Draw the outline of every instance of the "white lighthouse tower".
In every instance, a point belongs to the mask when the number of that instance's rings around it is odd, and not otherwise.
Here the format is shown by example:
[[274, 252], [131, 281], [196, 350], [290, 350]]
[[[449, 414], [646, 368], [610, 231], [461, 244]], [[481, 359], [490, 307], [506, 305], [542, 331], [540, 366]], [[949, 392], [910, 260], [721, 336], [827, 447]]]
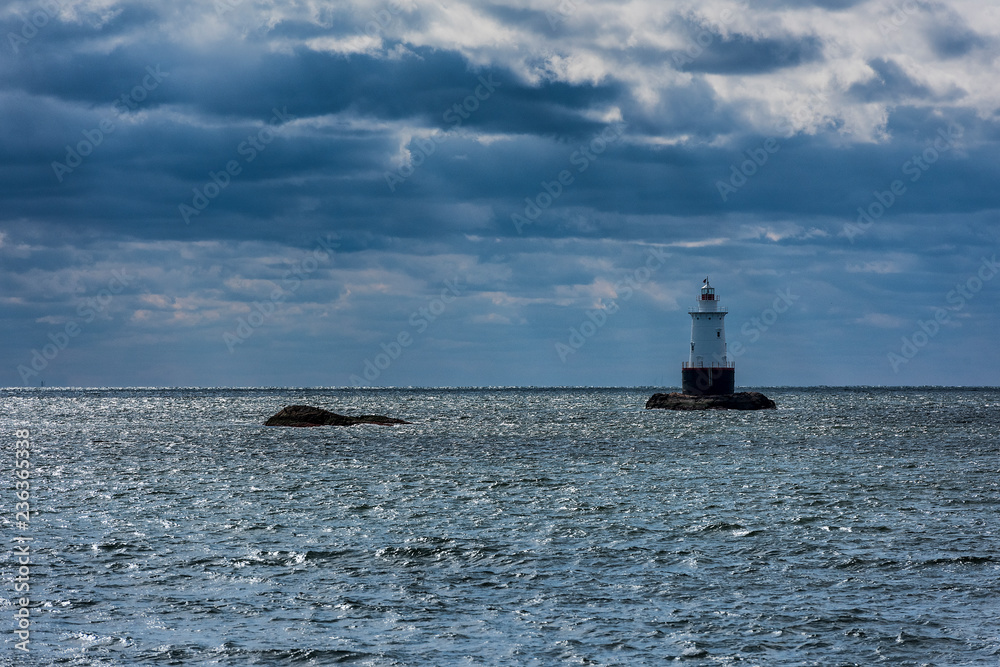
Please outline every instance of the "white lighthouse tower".
[[720, 306], [714, 290], [706, 278], [700, 291], [697, 308], [688, 311], [692, 318], [690, 359], [682, 365], [682, 390], [684, 394], [700, 395], [734, 394], [735, 380], [735, 363], [728, 360], [725, 335], [724, 318], [728, 311], [725, 307]]

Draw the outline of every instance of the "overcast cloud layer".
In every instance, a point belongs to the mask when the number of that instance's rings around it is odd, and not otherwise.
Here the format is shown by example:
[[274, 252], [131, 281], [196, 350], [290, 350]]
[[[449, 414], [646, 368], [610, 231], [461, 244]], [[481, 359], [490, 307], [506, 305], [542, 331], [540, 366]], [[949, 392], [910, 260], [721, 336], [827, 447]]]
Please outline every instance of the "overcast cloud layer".
[[1, 384], [15, 386], [260, 386], [677, 385], [688, 346], [691, 305], [706, 275], [729, 308], [727, 331], [740, 385], [997, 385], [1000, 283], [998, 272], [1000, 6], [976, 1], [728, 0], [535, 0], [483, 2], [251, 0], [185, 1], [51, 0], [5, 3], [0, 10], [0, 256]]

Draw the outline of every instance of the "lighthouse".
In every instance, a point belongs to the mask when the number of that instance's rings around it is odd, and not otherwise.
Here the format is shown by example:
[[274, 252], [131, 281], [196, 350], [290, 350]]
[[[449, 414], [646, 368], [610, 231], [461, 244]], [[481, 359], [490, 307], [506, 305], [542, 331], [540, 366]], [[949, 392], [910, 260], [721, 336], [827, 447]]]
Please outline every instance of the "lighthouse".
[[690, 351], [689, 361], [682, 364], [682, 390], [684, 394], [695, 395], [711, 395], [734, 394], [735, 363], [728, 360], [727, 353], [724, 320], [728, 310], [720, 305], [714, 289], [706, 278], [703, 282], [695, 309], [689, 310], [692, 320]]

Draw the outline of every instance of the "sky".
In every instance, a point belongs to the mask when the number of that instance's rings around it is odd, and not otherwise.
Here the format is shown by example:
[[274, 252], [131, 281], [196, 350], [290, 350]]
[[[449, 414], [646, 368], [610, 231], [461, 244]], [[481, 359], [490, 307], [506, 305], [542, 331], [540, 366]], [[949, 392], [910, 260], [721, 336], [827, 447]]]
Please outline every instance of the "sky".
[[0, 6], [0, 386], [678, 386], [690, 339], [690, 309], [706, 276], [727, 308], [727, 339], [738, 386], [883, 385], [998, 385], [1000, 149], [1000, 6], [975, 0], [637, 0], [375, 1], [261, 0], [12, 0]]

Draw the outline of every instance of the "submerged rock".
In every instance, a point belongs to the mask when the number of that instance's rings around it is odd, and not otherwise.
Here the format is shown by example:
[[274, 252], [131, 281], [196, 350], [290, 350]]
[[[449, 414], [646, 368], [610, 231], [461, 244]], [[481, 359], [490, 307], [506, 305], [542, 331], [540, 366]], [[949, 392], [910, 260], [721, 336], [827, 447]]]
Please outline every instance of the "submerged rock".
[[752, 410], [763, 409], [776, 409], [776, 403], [760, 392], [744, 392], [720, 395], [697, 396], [674, 392], [675, 393], [656, 393], [646, 403], [646, 409], [697, 410], [720, 409]]
[[303, 405], [292, 405], [283, 408], [264, 423], [265, 426], [277, 426], [306, 427], [332, 425], [339, 426], [352, 426], [358, 424], [374, 424], [383, 425], [406, 424], [411, 423], [403, 420], [379, 415], [363, 415], [355, 417], [342, 415], [319, 408]]

